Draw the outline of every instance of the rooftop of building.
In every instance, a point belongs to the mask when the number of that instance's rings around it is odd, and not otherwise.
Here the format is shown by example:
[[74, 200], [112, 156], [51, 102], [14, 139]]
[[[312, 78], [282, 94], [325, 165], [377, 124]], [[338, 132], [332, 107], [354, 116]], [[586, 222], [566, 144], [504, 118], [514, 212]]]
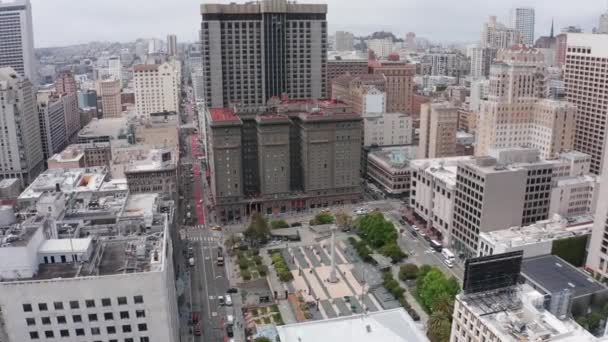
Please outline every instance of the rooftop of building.
[[78, 134], [79, 137], [89, 137], [108, 136], [114, 139], [118, 139], [122, 136], [126, 134], [127, 127], [128, 121], [126, 117], [121, 117], [117, 118], [112, 118], [92, 119], [86, 126], [82, 128]]
[[386, 147], [371, 151], [368, 155], [368, 160], [373, 161], [383, 166], [383, 168], [393, 170], [391, 171], [398, 172], [403, 171], [409, 168], [410, 161], [416, 157], [417, 151], [417, 146], [397, 146], [395, 147]]
[[84, 150], [74, 145], [70, 145], [65, 148], [62, 152], [55, 154], [49, 158], [49, 161], [60, 162], [76, 162], [80, 160], [84, 157]]
[[489, 232], [480, 232], [480, 239], [492, 242], [493, 245], [501, 244], [512, 247], [524, 246], [530, 244], [536, 244], [545, 241], [549, 241], [590, 234], [593, 228], [593, 215], [582, 215], [568, 218], [564, 218], [558, 215], [554, 215], [553, 217], [547, 220], [539, 221], [531, 225], [522, 227], [513, 227], [506, 229]]
[[228, 4], [209, 3], [201, 4], [201, 14], [247, 14], [270, 13], [318, 13], [327, 14], [327, 4], [320, 4], [298, 3], [296, 1], [286, 0], [263, 0], [261, 1], [249, 1], [242, 3], [232, 2]]
[[565, 186], [571, 186], [592, 183], [599, 183], [600, 180], [599, 177], [591, 174], [588, 175], [570, 176], [561, 177], [557, 179], [556, 184], [558, 187]]
[[608, 291], [606, 287], [587, 274], [555, 255], [545, 255], [524, 259], [522, 263], [521, 273], [527, 280], [532, 282], [537, 288], [541, 288], [551, 294], [556, 294], [566, 290], [571, 292], [573, 297], [588, 295], [602, 291]]
[[175, 169], [177, 165], [178, 154], [174, 151], [170, 149], [151, 149], [140, 160], [141, 154], [131, 154], [131, 158], [125, 168], [125, 172], [135, 173], [138, 172], [145, 172], [169, 170]]
[[428, 341], [427, 337], [421, 332], [412, 319], [402, 308], [393, 309], [343, 317], [332, 318], [319, 321], [311, 321], [286, 325], [277, 327], [279, 337], [282, 342], [314, 342], [321, 341], [344, 342], [383, 342], [387, 341], [398, 342], [421, 342]]
[[537, 149], [529, 148], [506, 148], [504, 149], [492, 149], [488, 152], [488, 156], [473, 157], [471, 160], [461, 162], [475, 169], [479, 172], [485, 174], [492, 174], [512, 172], [518, 170], [522, 170], [528, 167], [536, 165], [543, 165], [556, 164], [562, 162], [559, 160], [545, 160], [540, 158], [540, 154]]
[[15, 186], [16, 182], [20, 184], [20, 180], [17, 178], [6, 178], [1, 180], [0, 181], [0, 189], [9, 188], [13, 186]]
[[481, 323], [497, 336], [497, 340], [504, 342], [533, 341], [586, 342], [596, 341], [596, 338], [571, 319], [559, 319], [543, 308], [544, 296], [527, 284], [495, 290], [470, 294], [458, 294], [457, 300], [483, 322]]
[[51, 169], [47, 170], [38, 176], [19, 196], [19, 200], [25, 200], [38, 199], [44, 192], [60, 190], [65, 193], [98, 191], [108, 176], [108, 170], [104, 167], [94, 167], [92, 168], [70, 169]]
[[209, 115], [213, 123], [230, 122], [235, 122], [233, 123], [241, 122], [240, 118], [236, 114], [233, 108], [209, 108]]
[[133, 71], [136, 72], [155, 71], [157, 71], [159, 66], [158, 64], [138, 64], [133, 66]]

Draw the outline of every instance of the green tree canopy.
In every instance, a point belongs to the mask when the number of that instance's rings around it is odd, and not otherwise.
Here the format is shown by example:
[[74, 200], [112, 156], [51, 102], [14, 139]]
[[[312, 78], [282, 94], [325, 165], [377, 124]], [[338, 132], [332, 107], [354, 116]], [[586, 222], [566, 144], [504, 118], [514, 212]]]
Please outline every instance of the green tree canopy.
[[459, 285], [456, 279], [452, 277], [447, 279], [444, 274], [436, 267], [432, 267], [422, 278], [419, 277], [417, 281], [417, 293], [421, 301], [421, 304], [425, 306], [428, 310], [432, 310], [440, 299], [441, 300], [445, 295], [449, 298], [453, 299], [459, 291]]
[[271, 340], [269, 338], [265, 337], [258, 337], [254, 339], [254, 342], [271, 342]]
[[368, 244], [374, 248], [379, 248], [389, 243], [397, 241], [398, 234], [394, 226], [390, 221], [386, 220], [381, 212], [377, 211], [366, 215], [359, 220], [359, 234]]
[[260, 242], [266, 242], [270, 233], [270, 229], [268, 223], [264, 217], [259, 213], [253, 215], [251, 223], [247, 229], [244, 233], [246, 237], [252, 240]]

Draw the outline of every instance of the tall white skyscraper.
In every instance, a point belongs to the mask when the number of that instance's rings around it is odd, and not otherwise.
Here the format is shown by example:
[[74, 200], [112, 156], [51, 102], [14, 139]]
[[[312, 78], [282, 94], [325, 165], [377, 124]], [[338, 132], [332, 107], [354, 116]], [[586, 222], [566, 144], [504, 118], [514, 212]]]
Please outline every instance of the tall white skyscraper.
[[514, 8], [512, 16], [513, 24], [513, 28], [519, 32], [520, 38], [522, 43], [531, 47], [534, 43], [535, 13], [534, 8], [526, 7], [520, 8]]
[[108, 60], [108, 74], [114, 79], [122, 81], [122, 64], [119, 56], [111, 56]]
[[574, 149], [592, 155], [591, 171], [596, 174], [600, 174], [602, 170], [606, 168], [606, 161], [603, 156], [605, 151], [608, 110], [604, 99], [608, 96], [608, 90], [605, 86], [605, 82], [608, 81], [608, 35], [579, 33], [568, 33], [564, 77], [567, 100], [577, 106], [576, 128]]
[[0, 144], [2, 148], [0, 152], [0, 179], [9, 178], [20, 178], [23, 184], [29, 184], [42, 171], [44, 166], [39, 121], [33, 89], [31, 82], [23, 78], [13, 69], [9, 67], [0, 69], [0, 126], [7, 127], [0, 136]]
[[167, 54], [170, 56], [176, 56], [178, 52], [177, 49], [177, 36], [173, 34], [169, 34], [167, 37], [167, 43], [166, 41], [167, 47]]
[[21, 75], [28, 78], [32, 83], [36, 83], [36, 73], [32, 21], [31, 5], [29, 0], [14, 0], [16, 1], [4, 3], [0, 0], [0, 67], [11, 67]]

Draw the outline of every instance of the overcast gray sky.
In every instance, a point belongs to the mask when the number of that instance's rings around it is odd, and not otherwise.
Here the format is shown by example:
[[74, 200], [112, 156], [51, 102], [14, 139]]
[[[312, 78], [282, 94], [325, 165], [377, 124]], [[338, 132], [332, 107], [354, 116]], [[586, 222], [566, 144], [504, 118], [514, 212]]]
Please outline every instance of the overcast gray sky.
[[[309, 0], [300, 2], [316, 2], [327, 3], [329, 7], [328, 17], [330, 34], [337, 30], [348, 30], [360, 35], [380, 30], [389, 30], [400, 36], [409, 31], [436, 41], [477, 41], [481, 26], [489, 14], [495, 14], [503, 21], [508, 21], [510, 9], [516, 6], [533, 6], [536, 10], [536, 35], [548, 34], [551, 18], [555, 18], [556, 30], [567, 25], [578, 25], [588, 30], [597, 25], [599, 15], [607, 9], [605, 0], [439, 0], [328, 0], [320, 1]], [[159, 37], [163, 38], [169, 33], [177, 33], [179, 41], [193, 41], [200, 26], [200, 0], [32, 0], [36, 47], [60, 46], [97, 40], [126, 42], [139, 38]], [[244, 2], [244, 0], [221, 0], [212, 2]]]

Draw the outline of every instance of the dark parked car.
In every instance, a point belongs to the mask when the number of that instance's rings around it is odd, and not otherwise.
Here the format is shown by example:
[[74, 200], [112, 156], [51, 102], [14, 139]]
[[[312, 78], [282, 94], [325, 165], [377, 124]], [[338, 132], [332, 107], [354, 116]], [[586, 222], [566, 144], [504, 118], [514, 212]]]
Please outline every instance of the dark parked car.
[[234, 334], [233, 333], [233, 329], [231, 325], [227, 325], [226, 328], [226, 332], [229, 338], [232, 338]]
[[231, 294], [238, 293], [238, 289], [236, 288], [229, 288], [227, 291], [228, 294]]

